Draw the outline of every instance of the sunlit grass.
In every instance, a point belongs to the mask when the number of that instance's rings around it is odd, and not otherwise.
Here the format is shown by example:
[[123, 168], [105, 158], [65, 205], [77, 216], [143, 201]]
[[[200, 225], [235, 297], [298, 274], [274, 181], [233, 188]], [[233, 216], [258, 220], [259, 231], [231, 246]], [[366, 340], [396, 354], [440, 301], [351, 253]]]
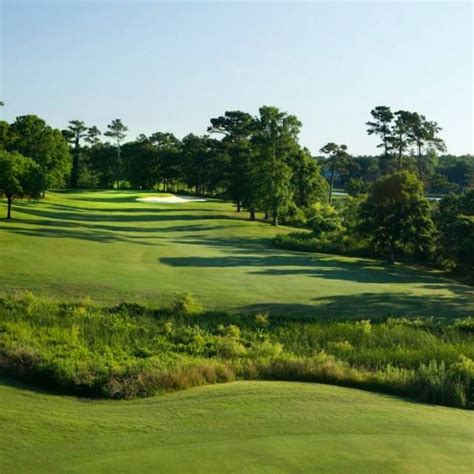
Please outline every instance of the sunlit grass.
[[[310, 314], [340, 318], [393, 315], [428, 315], [458, 317], [472, 314], [474, 309], [473, 294], [470, 288], [446, 279], [438, 272], [400, 266], [388, 266], [376, 261], [325, 255], [314, 255], [282, 250], [272, 247], [272, 240], [278, 232], [289, 232], [284, 228], [276, 229], [266, 223], [248, 221], [246, 213], [237, 213], [231, 204], [217, 201], [177, 204], [154, 204], [137, 202], [135, 198], [157, 194], [125, 191], [47, 192], [46, 200], [38, 202], [19, 201], [14, 205], [13, 222], [0, 221], [0, 275], [3, 292], [13, 292], [24, 289], [65, 299], [90, 297], [97, 301], [108, 303], [126, 300], [145, 301], [157, 304], [177, 292], [190, 292], [209, 308], [258, 310], [267, 309], [275, 313]], [[2, 202], [0, 216], [5, 212]]]
[[473, 451], [472, 442], [474, 419], [472, 413], [449, 408], [425, 406], [390, 397], [349, 389], [311, 384], [270, 382], [243, 382], [203, 387], [156, 398], [127, 402], [84, 401], [32, 391], [4, 380], [5, 385], [0, 386], [2, 405], [0, 433], [0, 471], [22, 473], [89, 472], [220, 472], [379, 472], [464, 473], [471, 472]]

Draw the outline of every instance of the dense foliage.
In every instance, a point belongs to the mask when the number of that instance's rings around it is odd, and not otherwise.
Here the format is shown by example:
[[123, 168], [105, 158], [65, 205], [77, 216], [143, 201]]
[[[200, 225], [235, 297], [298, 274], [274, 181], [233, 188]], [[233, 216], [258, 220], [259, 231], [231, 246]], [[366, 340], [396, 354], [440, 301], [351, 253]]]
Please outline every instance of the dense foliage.
[[122, 398], [149, 396], [158, 392], [181, 389], [196, 385], [240, 379], [293, 380], [328, 383], [409, 396], [433, 403], [467, 408], [472, 407], [474, 368], [473, 322], [469, 319], [456, 321], [449, 324], [428, 320], [389, 319], [375, 324], [368, 321], [321, 323], [310, 320], [270, 317], [266, 314], [248, 315], [204, 312], [190, 295], [179, 297], [167, 308], [152, 310], [133, 304], [124, 304], [111, 308], [100, 308], [87, 304], [59, 304], [29, 295], [19, 299], [7, 298], [0, 300], [0, 366], [3, 371], [68, 392], [91, 396]]
[[[422, 181], [414, 174], [404, 170], [383, 176], [374, 182], [367, 193], [337, 201], [332, 205], [317, 204], [312, 206], [312, 213], [306, 212], [304, 223], [312, 232], [297, 232], [276, 237], [275, 245], [281, 248], [303, 251], [341, 254], [354, 256], [381, 257], [392, 264], [396, 259], [427, 264], [454, 271], [460, 278], [470, 283], [474, 274], [474, 191], [449, 195], [438, 201], [428, 201], [424, 195]], [[294, 224], [302, 224], [295, 220]]]
[[474, 190], [463, 194], [448, 196], [441, 201], [434, 218], [438, 227], [438, 258], [442, 261], [445, 266], [452, 267], [465, 274], [472, 280], [474, 273]]
[[405, 249], [409, 249], [413, 254], [425, 259], [430, 255], [433, 244], [434, 225], [431, 219], [431, 214], [428, 201], [424, 198], [422, 183], [416, 176], [405, 171], [400, 171], [381, 178], [375, 182], [366, 201], [360, 207], [360, 221], [359, 228], [363, 236], [367, 238], [374, 250], [383, 255], [387, 255], [387, 260], [392, 263], [395, 261], [395, 255]]
[[7, 202], [7, 219], [11, 220], [11, 209], [14, 199], [27, 197], [32, 198], [38, 198], [44, 188], [44, 175], [39, 165], [31, 159], [23, 156], [17, 152], [9, 152], [0, 149], [0, 196], [5, 195]]
[[67, 142], [60, 131], [51, 127], [42, 119], [34, 115], [26, 115], [15, 118], [17, 119], [5, 129], [5, 140], [0, 144], [0, 148], [3, 147], [8, 151], [15, 151], [36, 162], [40, 167], [44, 176], [44, 188], [61, 187], [66, 184], [71, 170], [71, 158]]

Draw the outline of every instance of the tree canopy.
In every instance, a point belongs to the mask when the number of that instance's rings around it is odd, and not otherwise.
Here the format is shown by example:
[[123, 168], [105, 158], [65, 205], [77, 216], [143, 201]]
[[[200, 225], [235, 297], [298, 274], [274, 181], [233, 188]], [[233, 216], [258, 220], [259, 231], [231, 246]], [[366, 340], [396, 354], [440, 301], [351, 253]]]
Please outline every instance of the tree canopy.
[[47, 188], [64, 186], [68, 180], [71, 169], [71, 158], [67, 141], [59, 130], [48, 126], [45, 121], [34, 115], [19, 116], [9, 127], [5, 147], [8, 151], [16, 151], [26, 157], [30, 158], [38, 164], [43, 172]]
[[7, 199], [7, 219], [11, 220], [11, 210], [12, 204], [15, 199], [27, 198], [39, 198], [45, 187], [45, 182], [44, 175], [39, 165], [31, 159], [23, 156], [17, 152], [8, 152], [4, 150], [0, 150], [0, 195], [4, 195]]
[[411, 248], [420, 258], [426, 258], [432, 250], [434, 234], [434, 225], [431, 217], [430, 206], [423, 193], [423, 184], [414, 174], [407, 171], [400, 171], [385, 176], [375, 181], [366, 201], [361, 205], [360, 212], [359, 230], [370, 242], [375, 251], [385, 256], [389, 262], [393, 263], [398, 255], [407, 247]]

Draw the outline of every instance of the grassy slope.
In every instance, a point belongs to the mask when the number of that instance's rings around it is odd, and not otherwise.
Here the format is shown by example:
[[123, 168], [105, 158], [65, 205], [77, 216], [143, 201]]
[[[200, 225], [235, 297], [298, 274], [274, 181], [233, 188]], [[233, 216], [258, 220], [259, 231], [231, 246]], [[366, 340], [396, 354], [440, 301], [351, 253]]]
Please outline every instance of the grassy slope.
[[12, 384], [0, 385], [1, 410], [0, 439], [0, 471], [7, 472], [259, 472], [384, 472], [456, 473], [472, 472], [474, 415], [468, 412], [445, 408], [420, 405], [391, 397], [349, 389], [312, 384], [265, 382], [239, 382], [230, 384], [203, 387], [156, 398], [127, 402], [87, 401], [35, 392]]
[[[411, 313], [418, 314], [461, 316], [472, 314], [474, 309], [473, 293], [469, 288], [445, 279], [438, 273], [411, 269], [401, 266], [388, 267], [374, 261], [323, 255], [310, 255], [271, 248], [270, 243], [276, 232], [283, 232], [263, 223], [252, 223], [246, 220], [247, 215], [234, 212], [230, 204], [217, 202], [174, 204], [153, 204], [136, 202], [136, 197], [147, 193], [110, 192], [48, 193], [45, 202], [16, 202], [13, 222], [0, 221], [0, 275], [3, 290], [28, 289], [65, 298], [89, 296], [103, 302], [123, 300], [150, 300], [156, 304], [160, 294], [190, 291], [208, 306], [254, 309], [261, 306], [279, 312], [314, 312], [315, 306], [327, 315], [356, 316]], [[0, 207], [0, 215], [4, 213], [3, 203]]]

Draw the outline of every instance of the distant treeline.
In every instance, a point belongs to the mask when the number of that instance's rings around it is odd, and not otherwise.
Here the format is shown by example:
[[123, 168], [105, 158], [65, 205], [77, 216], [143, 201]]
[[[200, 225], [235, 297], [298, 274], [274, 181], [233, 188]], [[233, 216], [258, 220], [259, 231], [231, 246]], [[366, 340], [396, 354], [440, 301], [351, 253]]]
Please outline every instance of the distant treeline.
[[[425, 161], [426, 174], [425, 181], [426, 191], [431, 194], [441, 195], [466, 191], [474, 187], [474, 155], [462, 155], [458, 156], [447, 154], [438, 155], [432, 154]], [[359, 194], [365, 191], [367, 184], [373, 182], [384, 174], [383, 158], [379, 156], [364, 155], [351, 157], [347, 170], [337, 175], [335, 185], [353, 195]], [[329, 176], [325, 162], [324, 157], [316, 157], [322, 166], [324, 176]], [[417, 166], [413, 157], [408, 157], [407, 168], [415, 171]]]
[[[82, 121], [72, 120], [63, 134], [70, 144], [73, 160], [69, 186], [87, 188], [110, 188], [122, 185], [146, 189], [180, 189], [193, 190], [198, 194], [221, 195], [236, 202], [238, 207], [246, 202], [252, 207], [252, 200], [258, 207], [258, 197], [247, 196], [249, 188], [264, 187], [264, 183], [256, 181], [255, 175], [268, 172], [269, 166], [274, 169], [270, 185], [292, 191], [295, 203], [301, 206], [304, 194], [310, 200], [324, 192], [322, 182], [317, 182], [319, 171], [325, 177], [332, 190], [333, 186], [344, 188], [354, 195], [366, 189], [367, 185], [385, 174], [405, 169], [418, 173], [428, 192], [438, 194], [466, 191], [474, 186], [474, 157], [470, 155], [456, 156], [442, 153], [447, 149], [438, 135], [442, 128], [418, 113], [405, 111], [392, 112], [388, 107], [380, 106], [371, 111], [372, 121], [367, 122], [367, 134], [379, 135], [384, 153], [374, 156], [351, 156], [346, 145], [326, 143], [315, 157], [299, 143], [299, 134], [302, 124], [296, 116], [287, 114], [274, 107], [261, 107], [256, 117], [241, 111], [227, 111], [221, 116], [212, 119], [205, 135], [188, 134], [181, 140], [171, 133], [157, 132], [147, 136], [142, 134], [132, 141], [125, 141], [127, 128], [119, 118], [110, 123], [103, 136], [111, 139], [111, 142], [100, 140], [101, 133], [96, 126], [88, 127]], [[300, 187], [290, 186], [300, 180]], [[302, 177], [307, 177], [308, 183], [302, 183]]]

